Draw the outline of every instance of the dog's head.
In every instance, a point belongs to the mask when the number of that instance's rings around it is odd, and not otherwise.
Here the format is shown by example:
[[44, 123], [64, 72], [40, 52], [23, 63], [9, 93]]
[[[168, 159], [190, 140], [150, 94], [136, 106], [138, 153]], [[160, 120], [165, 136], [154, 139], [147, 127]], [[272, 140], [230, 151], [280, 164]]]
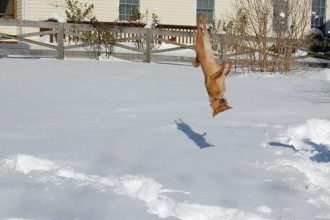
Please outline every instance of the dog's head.
[[232, 107], [228, 105], [227, 100], [223, 98], [219, 98], [221, 99], [216, 100], [211, 103], [211, 106], [213, 110], [213, 117], [217, 115], [217, 114], [232, 108]]

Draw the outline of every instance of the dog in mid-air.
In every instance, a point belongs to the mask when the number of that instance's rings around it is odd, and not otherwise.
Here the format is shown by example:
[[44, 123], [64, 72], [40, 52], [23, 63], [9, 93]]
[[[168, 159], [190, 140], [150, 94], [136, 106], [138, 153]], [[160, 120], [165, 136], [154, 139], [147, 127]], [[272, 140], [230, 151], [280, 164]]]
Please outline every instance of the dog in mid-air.
[[[215, 61], [214, 53], [212, 49], [211, 40], [207, 27], [207, 21], [206, 14], [198, 14], [196, 24], [197, 22], [197, 30], [195, 43], [196, 57], [195, 61], [192, 63], [195, 68], [201, 65], [204, 74], [205, 80], [205, 86], [209, 96], [210, 105], [213, 110], [213, 117], [219, 113], [232, 108], [233, 107], [229, 106], [224, 96], [225, 90], [225, 79], [230, 72], [233, 64], [229, 61], [227, 68], [225, 63], [220, 65]], [[204, 25], [202, 30], [201, 25]]]

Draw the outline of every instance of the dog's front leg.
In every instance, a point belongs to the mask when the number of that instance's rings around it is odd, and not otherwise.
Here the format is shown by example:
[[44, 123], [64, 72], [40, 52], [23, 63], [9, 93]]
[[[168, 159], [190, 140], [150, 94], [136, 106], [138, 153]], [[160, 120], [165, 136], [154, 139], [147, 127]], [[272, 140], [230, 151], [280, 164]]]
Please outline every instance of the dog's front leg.
[[216, 80], [221, 77], [224, 72], [224, 65], [221, 65], [221, 66], [220, 70], [219, 70], [211, 75], [210, 78], [212, 80]]

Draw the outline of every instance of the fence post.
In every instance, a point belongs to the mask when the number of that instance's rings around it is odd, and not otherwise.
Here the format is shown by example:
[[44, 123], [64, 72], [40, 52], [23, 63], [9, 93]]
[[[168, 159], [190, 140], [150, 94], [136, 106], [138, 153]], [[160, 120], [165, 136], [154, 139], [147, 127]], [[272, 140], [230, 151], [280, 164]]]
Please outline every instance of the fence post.
[[58, 46], [57, 44], [58, 59], [59, 59], [63, 60], [64, 58], [64, 23], [60, 22], [58, 25], [58, 32], [57, 36], [58, 36], [57, 42]]
[[152, 47], [151, 49], [152, 39], [152, 31], [149, 27], [147, 30], [146, 28], [146, 37], [145, 35], [146, 41], [146, 50], [145, 52], [146, 58], [145, 62], [150, 63], [151, 63], [151, 51]]
[[224, 63], [226, 59], [226, 36], [225, 34], [221, 34], [220, 41], [221, 39], [220, 45], [221, 43], [221, 62]]

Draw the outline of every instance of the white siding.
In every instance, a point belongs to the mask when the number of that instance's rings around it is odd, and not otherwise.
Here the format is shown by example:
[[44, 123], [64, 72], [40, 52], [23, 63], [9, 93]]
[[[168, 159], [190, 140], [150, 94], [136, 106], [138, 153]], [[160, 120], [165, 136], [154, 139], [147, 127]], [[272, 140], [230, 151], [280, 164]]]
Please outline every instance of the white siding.
[[228, 21], [233, 14], [233, 10], [234, 0], [215, 0], [215, 17], [216, 21], [220, 19], [220, 20], [224, 21]]
[[164, 1], [156, 0], [140, 0], [140, 9], [141, 13], [145, 13], [147, 9], [151, 17], [152, 12], [153, 13], [157, 14], [159, 18], [161, 23], [166, 24], [170, 24], [191, 25], [195, 25], [197, 1], [195, 0], [162, 0]]
[[330, 1], [328, 0], [326, 2], [326, 18], [325, 16], [326, 24], [326, 32], [327, 34], [330, 30]]
[[[140, 9], [143, 14], [148, 10], [150, 18], [152, 13], [156, 13], [163, 24], [193, 25], [195, 24], [197, 0], [140, 0]], [[17, 19], [36, 20], [46, 20], [54, 12], [65, 17], [64, 9], [65, 11], [65, 0], [17, 0]], [[114, 21], [118, 19], [119, 9], [119, 0], [83, 0], [88, 3], [93, 3], [95, 6], [95, 13], [99, 20], [104, 21]], [[228, 21], [233, 12], [234, 0], [215, 0], [215, 16], [216, 20], [223, 20]], [[326, 11], [326, 19], [330, 21], [330, 0], [327, 0]], [[25, 9], [26, 15], [23, 19], [23, 10], [22, 1], [25, 1]], [[326, 31], [330, 31], [330, 22], [327, 23]]]
[[119, 0], [93, 0], [92, 3], [94, 3], [95, 9], [95, 13], [97, 17], [100, 21], [109, 21], [109, 22], [117, 20], [119, 15]]
[[[52, 14], [56, 13], [61, 16], [65, 18], [65, 8], [66, 8], [64, 0], [26, 0], [26, 18], [24, 19], [31, 20], [47, 20]], [[95, 7], [94, 12], [97, 18], [101, 21], [112, 21], [116, 20], [118, 16], [119, 0], [86, 0], [83, 2], [89, 3], [93, 3]]]
[[17, 4], [16, 15], [16, 19], [18, 20], [22, 20], [22, 0], [17, 0]]
[[[66, 6], [65, 0], [19, 0], [21, 1], [25, 1], [25, 9], [20, 10], [22, 11], [25, 10], [25, 16], [24, 20], [45, 20], [49, 19], [52, 15], [56, 14], [61, 17], [66, 18], [65, 12]], [[94, 4], [95, 8], [94, 9], [94, 13], [98, 19], [98, 20], [103, 21], [112, 21], [116, 20], [118, 16], [119, 0], [81, 0], [81, 2], [89, 3], [90, 4]], [[40, 29], [32, 28], [22, 28], [18, 31], [22, 33], [26, 33], [35, 32]], [[37, 39], [39, 37], [32, 37], [33, 39]]]
[[41, 0], [43, 1], [35, 0], [25, 0], [25, 20], [46, 20], [54, 13], [58, 14], [59, 16], [64, 17], [65, 15], [64, 11], [65, 9], [65, 5], [64, 0], [63, 1], [57, 0]]
[[[17, 27], [7, 26], [0, 26], [0, 28], [1, 32], [7, 34], [16, 35], [17, 33], [18, 28]], [[9, 40], [12, 41], [14, 40]]]

